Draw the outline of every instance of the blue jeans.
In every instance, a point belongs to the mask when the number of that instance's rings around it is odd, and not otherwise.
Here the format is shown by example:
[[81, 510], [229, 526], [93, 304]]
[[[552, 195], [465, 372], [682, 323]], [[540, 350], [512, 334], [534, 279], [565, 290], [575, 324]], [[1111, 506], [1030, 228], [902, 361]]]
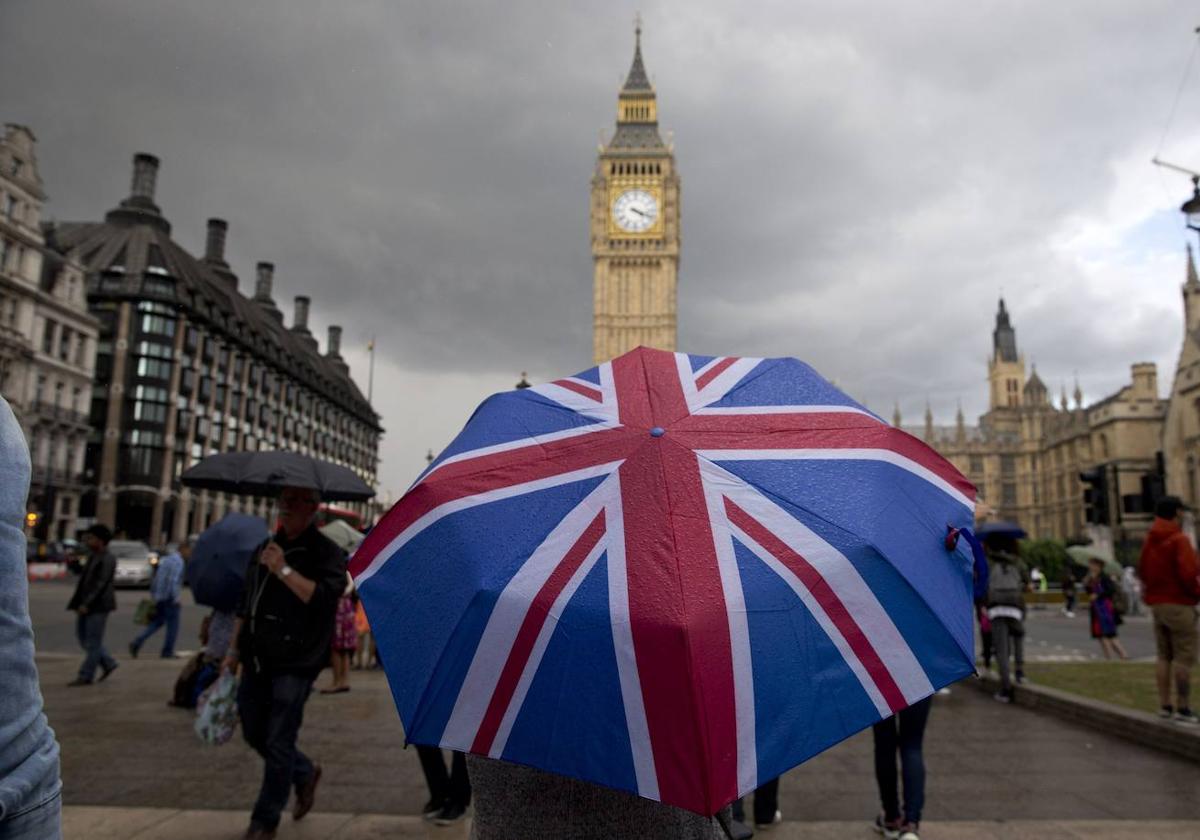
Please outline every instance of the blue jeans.
[[166, 631], [161, 657], [172, 657], [178, 633], [181, 609], [179, 604], [172, 599], [156, 601], [155, 608], [155, 616], [146, 629], [133, 640], [132, 645], [135, 649], [140, 649], [146, 640], [165, 625]]
[[925, 772], [922, 747], [924, 732], [932, 704], [931, 696], [874, 725], [875, 771], [885, 818], [895, 820], [901, 818], [896, 762], [896, 756], [899, 751], [903, 780], [904, 808], [903, 815], [906, 820], [916, 823], [920, 821], [924, 802]]
[[250, 819], [253, 824], [269, 829], [276, 828], [292, 787], [299, 788], [308, 781], [314, 771], [313, 763], [297, 748], [296, 743], [303, 716], [303, 709], [311, 690], [313, 679], [298, 675], [257, 673], [246, 667], [243, 672], [238, 694], [238, 708], [245, 740], [265, 761], [262, 785]]
[[31, 465], [24, 436], [7, 402], [0, 395], [0, 839], [59, 838], [57, 815], [60, 788], [58, 744], [44, 714], [35, 661], [34, 637], [28, 610], [29, 599], [24, 526]]
[[0, 821], [0, 840], [61, 840], [62, 835], [61, 826], [61, 790], [49, 799], [27, 810]]
[[107, 671], [117, 666], [117, 662], [113, 659], [104, 646], [103, 639], [108, 615], [107, 611], [77, 616], [76, 627], [77, 638], [86, 655], [78, 674], [79, 678], [88, 681], [93, 679], [97, 665]]

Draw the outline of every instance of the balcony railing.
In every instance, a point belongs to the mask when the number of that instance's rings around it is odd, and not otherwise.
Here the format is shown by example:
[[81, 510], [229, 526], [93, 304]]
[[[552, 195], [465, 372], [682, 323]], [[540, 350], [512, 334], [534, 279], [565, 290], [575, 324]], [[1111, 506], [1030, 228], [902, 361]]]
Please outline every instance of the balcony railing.
[[70, 470], [44, 466], [33, 466], [31, 474], [31, 484], [45, 486], [49, 485], [58, 486], [78, 486], [85, 483], [85, 475]]
[[60, 406], [44, 401], [34, 401], [33, 410], [39, 416], [66, 424], [75, 426], [90, 427], [88, 415], [65, 406]]

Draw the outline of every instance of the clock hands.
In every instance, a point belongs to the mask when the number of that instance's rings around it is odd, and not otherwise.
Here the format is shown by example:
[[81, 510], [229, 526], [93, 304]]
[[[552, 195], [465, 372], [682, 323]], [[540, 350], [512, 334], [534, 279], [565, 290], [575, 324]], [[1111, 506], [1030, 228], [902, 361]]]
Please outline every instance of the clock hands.
[[636, 213], [644, 218], [648, 217], [648, 214], [640, 210], [635, 207], [630, 206], [629, 208], [631, 212]]

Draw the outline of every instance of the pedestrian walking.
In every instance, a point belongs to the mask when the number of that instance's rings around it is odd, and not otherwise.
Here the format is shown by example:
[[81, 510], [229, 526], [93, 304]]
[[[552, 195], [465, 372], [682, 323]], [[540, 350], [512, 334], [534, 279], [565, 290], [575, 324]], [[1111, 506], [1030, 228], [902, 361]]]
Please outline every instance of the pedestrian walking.
[[294, 819], [301, 819], [312, 809], [322, 769], [296, 747], [304, 706], [317, 676], [329, 661], [337, 602], [345, 586], [346, 568], [344, 553], [315, 528], [320, 495], [311, 488], [286, 487], [279, 496], [279, 529], [271, 540], [254, 552], [247, 573], [233, 641], [222, 668], [235, 673], [241, 666], [242, 678], [238, 693], [238, 709], [245, 741], [264, 758], [263, 779], [244, 840], [268, 840], [274, 837], [291, 789], [295, 791]]
[[339, 599], [334, 621], [335, 627], [332, 645], [331, 661], [333, 674], [333, 682], [331, 686], [320, 690], [322, 694], [336, 694], [350, 691], [349, 678], [350, 664], [358, 643], [358, 639], [355, 624], [355, 609], [358, 599], [352, 578], [347, 572], [345, 589]]
[[1140, 615], [1142, 611], [1142, 585], [1136, 570], [1133, 566], [1125, 566], [1119, 584], [1125, 592], [1126, 601], [1129, 606], [1128, 615]]
[[1121, 660], [1128, 657], [1118, 637], [1118, 625], [1122, 622], [1114, 597], [1118, 585], [1104, 571], [1104, 563], [1102, 559], [1093, 557], [1089, 561], [1090, 571], [1085, 584], [1086, 591], [1092, 596], [1089, 611], [1091, 636], [1100, 642], [1105, 659], [1111, 659], [1115, 652]]
[[[1156, 643], [1156, 681], [1160, 704], [1159, 716], [1187, 725], [1200, 725], [1200, 720], [1190, 706], [1190, 670], [1196, 663], [1197, 639], [1197, 605], [1200, 601], [1200, 574], [1195, 550], [1179, 525], [1183, 503], [1176, 496], [1162, 498], [1156, 506], [1155, 519], [1141, 550], [1139, 571], [1144, 591], [1143, 598], [1153, 614]], [[1175, 703], [1172, 703], [1172, 682], [1175, 690]]]
[[8, 403], [0, 396], [0, 676], [0, 825], [0, 838], [14, 840], [59, 840], [61, 836], [61, 791], [59, 746], [45, 716], [35, 660], [34, 635], [29, 613], [29, 588], [25, 516], [32, 469], [26, 439]]
[[1015, 661], [1015, 681], [1021, 684], [1024, 680], [1023, 666], [1024, 662], [1023, 650], [1025, 606], [1024, 594], [1030, 588], [1030, 580], [1025, 566], [1019, 557], [1017, 541], [1014, 537], [1002, 534], [984, 537], [984, 547], [989, 560], [988, 617], [991, 622], [1000, 679], [1000, 689], [994, 699], [1007, 703], [1013, 699], [1013, 680], [1010, 674], [1010, 655]]
[[361, 670], [365, 668], [373, 668], [378, 666], [374, 640], [371, 633], [369, 621], [361, 598], [357, 598], [355, 606], [355, 629], [357, 640], [353, 666], [355, 670]]
[[186, 561], [190, 558], [192, 545], [187, 540], [161, 558], [151, 583], [150, 595], [155, 605], [154, 616], [149, 624], [129, 645], [129, 654], [137, 659], [141, 646], [162, 627], [166, 628], [161, 658], [171, 658], [175, 657], [175, 645], [178, 635], [181, 607], [181, 593]]
[[93, 683], [97, 666], [101, 669], [100, 680], [106, 680], [119, 665], [104, 646], [104, 637], [108, 615], [116, 609], [114, 582], [116, 561], [107, 547], [112, 538], [112, 531], [104, 524], [95, 524], [85, 533], [85, 542], [89, 551], [89, 558], [72, 597], [66, 608], [77, 613], [76, 636], [86, 654], [77, 676], [68, 686], [87, 686]]
[[[890, 840], [919, 840], [919, 828], [925, 796], [925, 768], [923, 758], [923, 737], [932, 705], [932, 697], [928, 697], [873, 725], [875, 775], [881, 798], [882, 813], [877, 816], [874, 826], [876, 831]], [[899, 784], [901, 777], [903, 782], [903, 809], [901, 809]], [[899, 778], [897, 771], [897, 756], [900, 763]]]
[[456, 751], [452, 752], [451, 766], [448, 772], [441, 748], [417, 744], [417, 752], [431, 798], [422, 809], [422, 816], [441, 825], [453, 824], [464, 817], [471, 800], [472, 788], [464, 753]]
[[1069, 618], [1073, 618], [1076, 599], [1076, 583], [1074, 575], [1070, 569], [1068, 563], [1068, 567], [1064, 569], [1061, 586], [1064, 601], [1063, 614]]

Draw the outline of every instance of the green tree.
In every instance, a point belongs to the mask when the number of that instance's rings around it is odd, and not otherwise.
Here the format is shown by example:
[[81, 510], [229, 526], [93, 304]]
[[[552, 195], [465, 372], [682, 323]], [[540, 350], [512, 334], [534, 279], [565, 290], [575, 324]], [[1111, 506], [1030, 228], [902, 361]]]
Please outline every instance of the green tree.
[[1060, 581], [1069, 561], [1063, 541], [1051, 538], [1022, 540], [1020, 547], [1021, 555], [1027, 567], [1031, 569], [1035, 567], [1039, 568], [1047, 577], [1048, 582], [1056, 583]]

